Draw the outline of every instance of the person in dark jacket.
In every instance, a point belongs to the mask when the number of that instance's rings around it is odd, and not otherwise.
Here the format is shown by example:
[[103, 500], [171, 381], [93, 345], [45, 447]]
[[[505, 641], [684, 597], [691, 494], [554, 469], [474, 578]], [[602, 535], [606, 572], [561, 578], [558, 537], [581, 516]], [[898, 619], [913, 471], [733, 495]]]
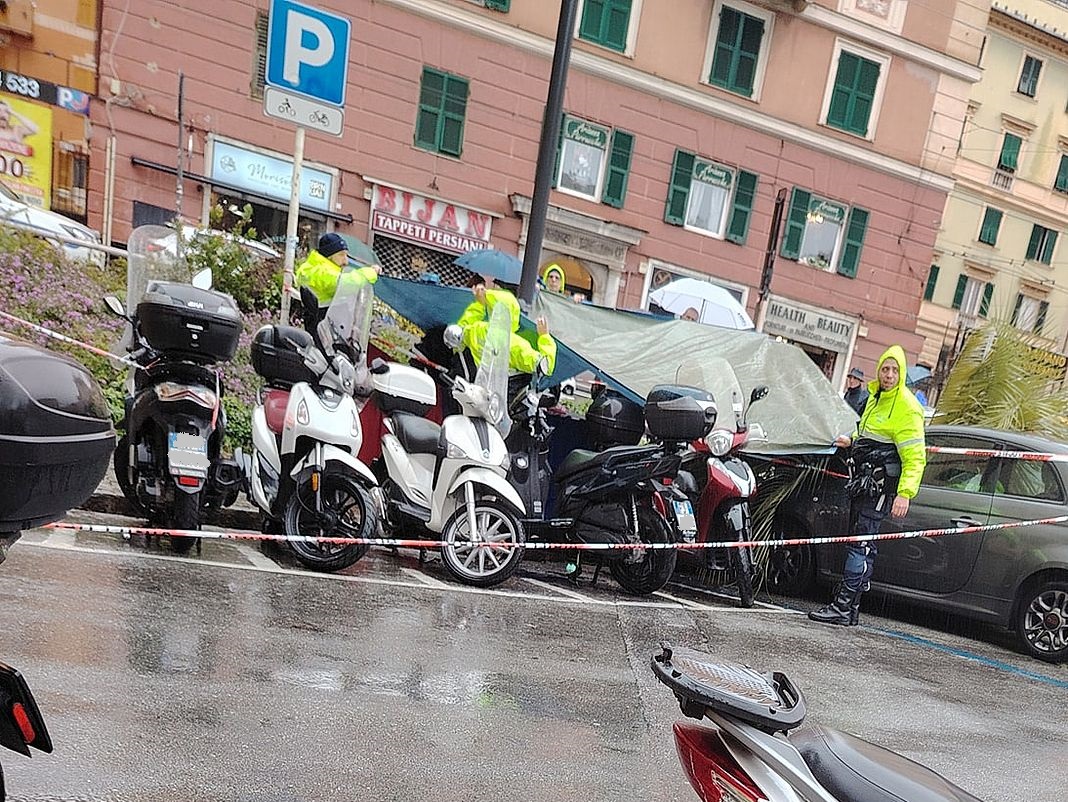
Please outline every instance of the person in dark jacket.
[[861, 415], [869, 397], [869, 392], [867, 388], [864, 384], [864, 372], [858, 368], [854, 367], [849, 372], [847, 376], [847, 388], [843, 396], [848, 405], [853, 409], [856, 414]]

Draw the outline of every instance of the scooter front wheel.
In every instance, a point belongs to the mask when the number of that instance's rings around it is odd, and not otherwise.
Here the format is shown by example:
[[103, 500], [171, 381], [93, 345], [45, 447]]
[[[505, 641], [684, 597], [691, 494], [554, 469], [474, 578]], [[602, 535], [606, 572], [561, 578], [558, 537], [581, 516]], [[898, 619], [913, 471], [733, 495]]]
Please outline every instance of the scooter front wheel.
[[[661, 589], [666, 585], [674, 571], [677, 559], [677, 551], [673, 549], [651, 549], [646, 551], [641, 560], [631, 561], [623, 557], [614, 558], [609, 564], [609, 569], [612, 576], [625, 592], [631, 595], [649, 595]], [[652, 508], [641, 506], [637, 510], [639, 535], [642, 542], [652, 544], [667, 544], [673, 541], [672, 533], [665, 519]]]
[[461, 504], [447, 521], [442, 532], [443, 545], [441, 549], [443, 563], [452, 576], [463, 583], [479, 587], [488, 587], [501, 583], [514, 573], [522, 559], [526, 534], [512, 506], [495, 498], [483, 497], [475, 501], [474, 517], [477, 531], [473, 535], [467, 505]]
[[310, 481], [301, 483], [291, 494], [284, 511], [285, 534], [296, 557], [304, 566], [318, 571], [335, 572], [352, 565], [369, 551], [369, 544], [324, 543], [306, 539], [324, 537], [373, 538], [377, 529], [378, 508], [369, 492], [349, 475], [335, 471], [327, 471], [321, 475], [318, 510], [314, 491]]

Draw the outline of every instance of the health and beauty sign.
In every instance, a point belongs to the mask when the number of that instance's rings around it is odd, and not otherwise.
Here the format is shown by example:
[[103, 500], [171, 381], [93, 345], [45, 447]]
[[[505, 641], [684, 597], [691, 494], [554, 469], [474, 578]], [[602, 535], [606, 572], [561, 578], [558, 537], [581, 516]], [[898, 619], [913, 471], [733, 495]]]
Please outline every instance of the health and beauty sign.
[[0, 179], [31, 205], [45, 209], [50, 209], [51, 172], [52, 168], [52, 110], [48, 107], [26, 101], [0, 91]]
[[[210, 178], [225, 184], [288, 203], [292, 181], [292, 159], [277, 157], [221, 140], [213, 140]], [[326, 211], [332, 208], [334, 174], [304, 164], [301, 171], [300, 205], [304, 207]]]

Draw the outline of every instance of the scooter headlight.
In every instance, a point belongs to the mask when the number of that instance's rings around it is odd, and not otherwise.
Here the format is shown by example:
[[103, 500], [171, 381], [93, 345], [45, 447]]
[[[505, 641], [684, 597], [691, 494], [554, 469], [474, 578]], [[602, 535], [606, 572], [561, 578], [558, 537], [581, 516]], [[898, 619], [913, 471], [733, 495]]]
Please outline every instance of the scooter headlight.
[[453, 459], [467, 459], [467, 454], [461, 447], [453, 443], [448, 443], [446, 449], [446, 458]]
[[306, 400], [301, 400], [296, 411], [296, 419], [298, 424], [303, 425], [308, 425], [310, 421], [310, 415], [308, 406]]
[[733, 444], [733, 434], [723, 429], [715, 429], [706, 437], [706, 442], [714, 456], [722, 457], [728, 454]]

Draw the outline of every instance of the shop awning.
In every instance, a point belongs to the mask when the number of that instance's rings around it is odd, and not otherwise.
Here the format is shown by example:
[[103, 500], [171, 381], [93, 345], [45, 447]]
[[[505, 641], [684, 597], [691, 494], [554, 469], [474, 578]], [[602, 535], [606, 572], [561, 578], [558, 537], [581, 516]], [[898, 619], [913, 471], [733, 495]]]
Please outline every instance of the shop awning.
[[[260, 202], [266, 203], [272, 206], [279, 206], [281, 202], [277, 199], [220, 181], [200, 174], [184, 171], [184, 175], [186, 179], [211, 186], [220, 189]], [[332, 212], [316, 208], [301, 207], [301, 213], [310, 217], [322, 217], [346, 223], [353, 223], [352, 215]], [[162, 172], [171, 175], [177, 176], [177, 169], [171, 166], [132, 155], [131, 162], [134, 166], [144, 167]]]

